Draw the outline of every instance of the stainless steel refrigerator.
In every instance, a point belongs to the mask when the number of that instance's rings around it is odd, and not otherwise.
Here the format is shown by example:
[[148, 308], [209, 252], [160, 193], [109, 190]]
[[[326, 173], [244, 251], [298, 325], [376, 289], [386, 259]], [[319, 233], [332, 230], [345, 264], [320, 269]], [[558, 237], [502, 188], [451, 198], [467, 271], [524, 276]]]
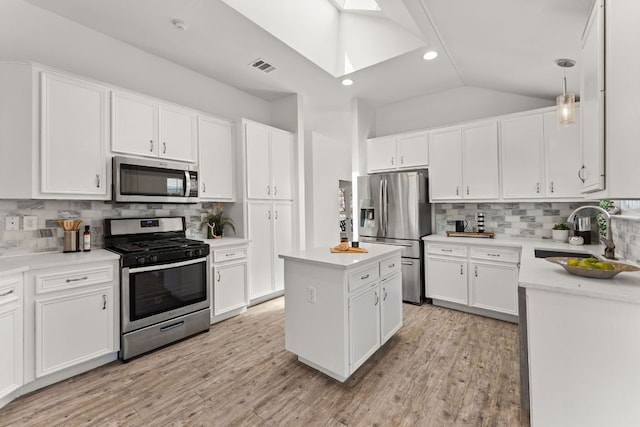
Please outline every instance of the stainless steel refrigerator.
[[421, 237], [431, 233], [431, 207], [428, 201], [428, 189], [426, 173], [420, 172], [397, 172], [399, 173], [377, 174], [358, 177], [357, 183], [359, 216], [358, 220], [359, 240], [363, 242], [386, 244], [402, 247], [402, 265], [403, 301], [421, 305], [424, 298], [424, 252]]

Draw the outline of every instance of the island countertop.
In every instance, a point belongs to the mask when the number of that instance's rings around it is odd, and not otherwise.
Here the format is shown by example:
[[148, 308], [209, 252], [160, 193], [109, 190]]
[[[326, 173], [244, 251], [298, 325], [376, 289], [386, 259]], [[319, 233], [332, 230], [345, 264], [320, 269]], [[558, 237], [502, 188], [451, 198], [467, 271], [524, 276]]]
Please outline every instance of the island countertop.
[[368, 253], [331, 253], [329, 247], [319, 247], [303, 250], [298, 250], [283, 254], [279, 254], [279, 257], [285, 260], [289, 260], [317, 264], [329, 267], [341, 269], [348, 269], [357, 267], [362, 264], [376, 259], [380, 260], [392, 255], [401, 253], [402, 248], [388, 245], [368, 243], [366, 244], [360, 244], [360, 247], [367, 249]]

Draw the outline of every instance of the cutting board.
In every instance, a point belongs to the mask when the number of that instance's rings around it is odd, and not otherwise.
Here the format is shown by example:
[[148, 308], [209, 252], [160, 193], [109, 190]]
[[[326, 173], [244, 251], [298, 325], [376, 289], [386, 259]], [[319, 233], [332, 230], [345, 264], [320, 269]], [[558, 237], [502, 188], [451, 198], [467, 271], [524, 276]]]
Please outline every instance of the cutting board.
[[348, 250], [338, 250], [333, 247], [329, 249], [331, 253], [368, 253], [367, 249], [363, 248], [359, 248], [349, 247]]
[[496, 233], [490, 232], [463, 232], [447, 231], [446, 233], [448, 237], [463, 237], [486, 238], [494, 238], [495, 234]]

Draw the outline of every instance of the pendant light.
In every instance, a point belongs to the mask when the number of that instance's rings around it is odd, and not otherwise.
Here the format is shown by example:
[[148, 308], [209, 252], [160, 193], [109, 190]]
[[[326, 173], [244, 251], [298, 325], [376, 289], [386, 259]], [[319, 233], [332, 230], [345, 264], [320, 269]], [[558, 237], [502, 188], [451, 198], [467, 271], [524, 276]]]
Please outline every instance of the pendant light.
[[556, 97], [557, 109], [557, 116], [560, 126], [568, 126], [575, 123], [575, 93], [567, 93], [566, 73], [566, 69], [574, 66], [576, 61], [569, 59], [559, 59], [555, 61], [558, 66], [563, 68], [563, 94]]

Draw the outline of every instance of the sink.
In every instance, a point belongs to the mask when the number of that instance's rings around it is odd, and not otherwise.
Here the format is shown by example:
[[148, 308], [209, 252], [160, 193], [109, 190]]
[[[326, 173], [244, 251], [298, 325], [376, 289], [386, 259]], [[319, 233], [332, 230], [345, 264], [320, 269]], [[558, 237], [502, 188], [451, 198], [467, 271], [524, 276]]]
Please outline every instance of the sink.
[[586, 253], [582, 252], [560, 251], [549, 250], [539, 249], [534, 249], [534, 253], [536, 258], [562, 257], [585, 258], [593, 257], [598, 259], [599, 257]]

